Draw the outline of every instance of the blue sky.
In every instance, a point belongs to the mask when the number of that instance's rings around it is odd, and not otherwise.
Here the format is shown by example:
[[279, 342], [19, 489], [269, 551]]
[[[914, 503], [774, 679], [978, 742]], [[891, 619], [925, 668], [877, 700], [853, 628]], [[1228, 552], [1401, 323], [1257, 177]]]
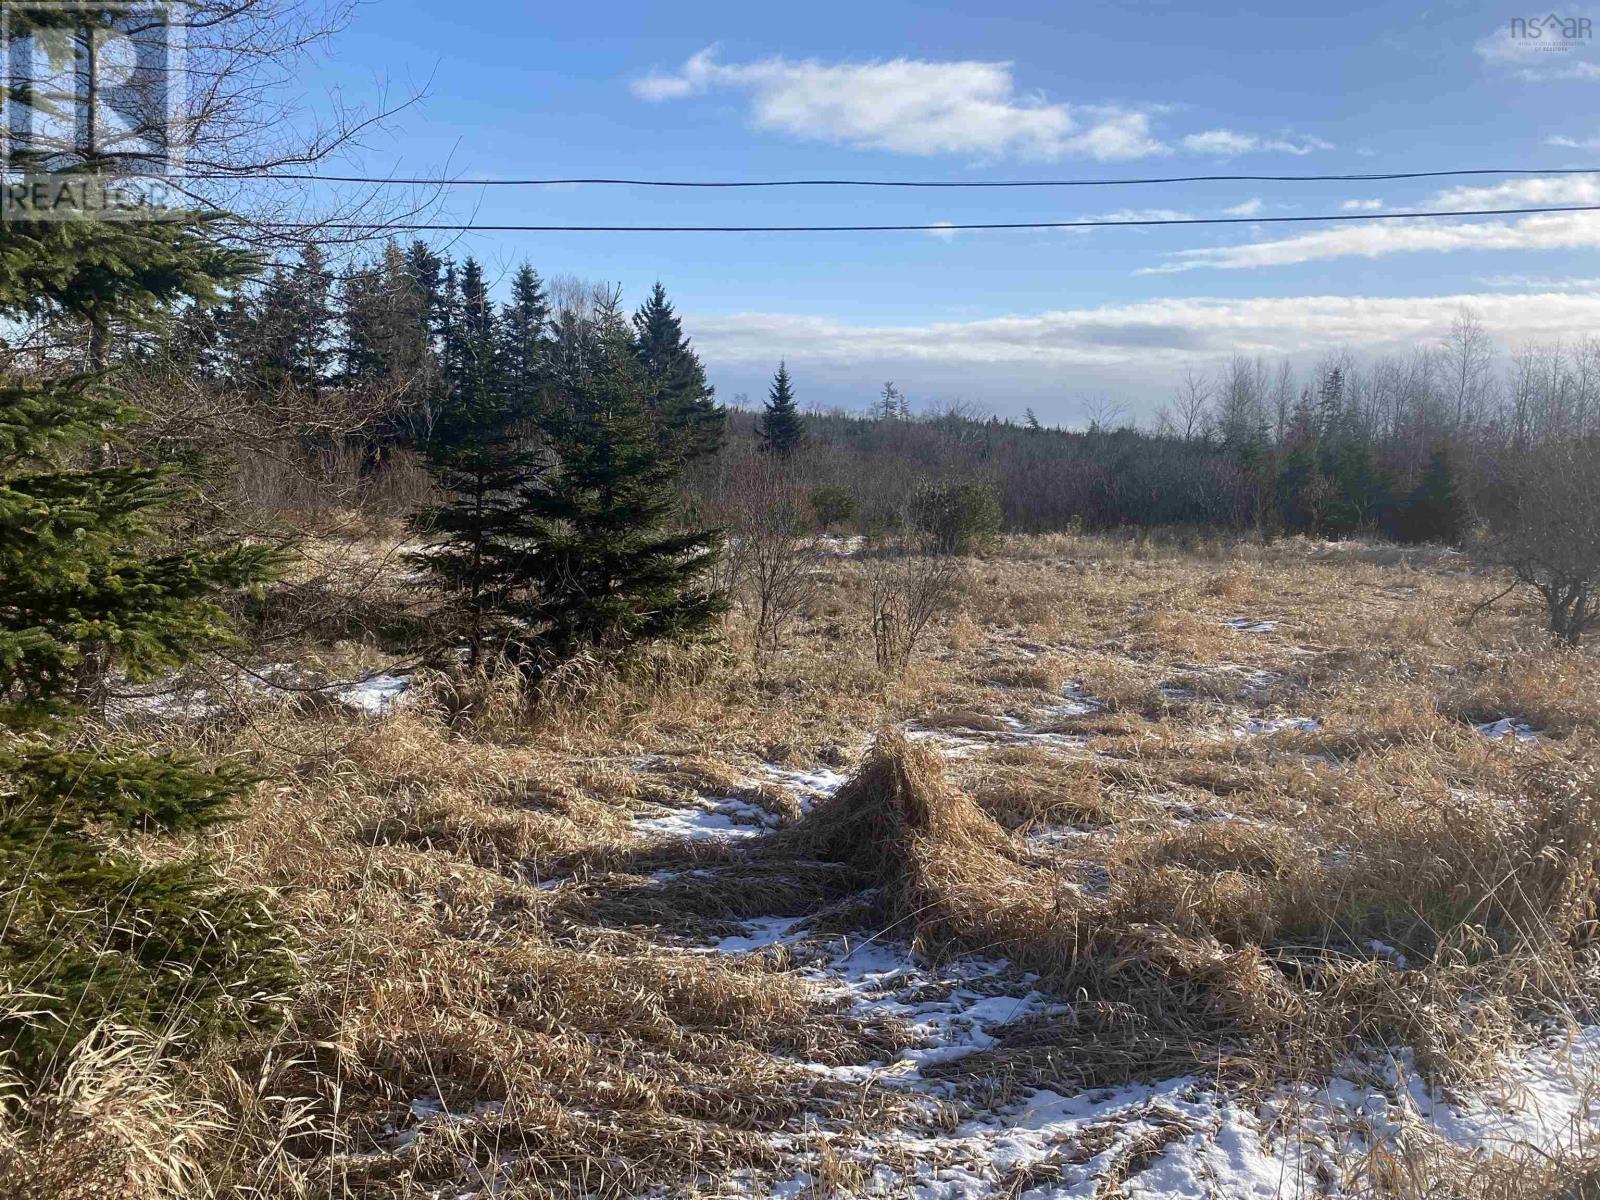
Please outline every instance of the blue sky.
[[[1600, 164], [1600, 37], [1512, 37], [1511, 18], [1534, 14], [1496, 5], [1345, 5], [1036, 3], [933, 8], [897, 3], [544, 5], [376, 0], [364, 7], [307, 84], [309, 101], [334, 86], [348, 99], [427, 83], [428, 97], [360, 156], [373, 172], [734, 178], [817, 176], [984, 179], [1226, 173], [1333, 173], [1488, 166], [1543, 169]], [[1464, 303], [1475, 309], [1507, 350], [1535, 336], [1575, 338], [1600, 327], [1600, 214], [1402, 223], [893, 234], [483, 234], [456, 243], [502, 274], [525, 258], [543, 272], [619, 282], [632, 300], [661, 278], [697, 341], [721, 395], [758, 394], [781, 356], [811, 402], [863, 406], [888, 377], [923, 404], [958, 398], [1007, 415], [1032, 404], [1047, 421], [1075, 422], [1089, 397], [1108, 396], [1148, 413], [1187, 365], [1210, 370], [1235, 350], [1310, 361], [1336, 349], [1391, 351], [1437, 339]], [[1068, 190], [667, 192], [627, 188], [455, 190], [438, 217], [492, 223], [702, 224], [1054, 220], [1142, 214], [1267, 216], [1414, 208], [1600, 203], [1600, 177], [1395, 183], [1199, 184]], [[1556, 15], [1600, 22], [1594, 10], [1557, 9]]]

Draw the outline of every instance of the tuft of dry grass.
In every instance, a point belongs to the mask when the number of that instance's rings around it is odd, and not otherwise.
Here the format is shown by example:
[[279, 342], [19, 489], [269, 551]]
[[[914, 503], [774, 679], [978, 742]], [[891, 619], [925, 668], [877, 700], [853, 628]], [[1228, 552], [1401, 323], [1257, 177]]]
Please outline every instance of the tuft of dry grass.
[[106, 1197], [146, 1200], [207, 1194], [205, 1159], [208, 1141], [224, 1129], [217, 1109], [183, 1095], [162, 1060], [165, 1049], [156, 1038], [133, 1031], [103, 1025], [77, 1045], [49, 1087], [29, 1090], [18, 1080], [0, 1080], [0, 1194], [46, 1200], [102, 1200]]

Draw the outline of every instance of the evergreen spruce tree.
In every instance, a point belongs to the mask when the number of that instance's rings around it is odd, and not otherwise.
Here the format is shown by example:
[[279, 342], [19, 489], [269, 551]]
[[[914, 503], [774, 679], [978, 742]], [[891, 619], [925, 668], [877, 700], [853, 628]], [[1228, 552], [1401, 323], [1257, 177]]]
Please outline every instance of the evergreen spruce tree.
[[1468, 507], [1459, 485], [1456, 468], [1449, 451], [1442, 447], [1433, 453], [1420, 481], [1410, 494], [1398, 516], [1401, 535], [1411, 541], [1457, 545], [1464, 539], [1468, 530]]
[[1389, 484], [1373, 453], [1372, 445], [1363, 438], [1347, 436], [1338, 441], [1336, 450], [1328, 457], [1324, 470], [1334, 482], [1338, 497], [1329, 514], [1328, 532], [1347, 536], [1373, 524], [1379, 515], [1391, 502]]
[[415, 515], [412, 528], [430, 543], [428, 550], [410, 557], [432, 587], [443, 593], [463, 622], [459, 634], [467, 641], [470, 664], [477, 665], [503, 652], [525, 626], [518, 618], [527, 584], [522, 573], [533, 528], [523, 502], [541, 475], [540, 456], [517, 427], [525, 412], [508, 384], [501, 323], [478, 264], [469, 258], [460, 270], [454, 316], [447, 327], [447, 361], [453, 365], [449, 399], [435, 421], [424, 449], [427, 467], [447, 499]]
[[529, 598], [524, 616], [533, 634], [523, 648], [546, 660], [562, 661], [588, 648], [620, 653], [654, 638], [688, 638], [706, 630], [725, 609], [727, 603], [702, 583], [720, 551], [718, 534], [705, 530], [670, 531], [670, 520], [679, 507], [682, 457], [659, 438], [648, 401], [654, 390], [626, 322], [613, 303], [604, 305], [585, 333], [585, 349], [563, 352], [562, 392], [542, 416], [541, 426], [556, 464], [546, 486], [524, 493], [522, 511], [532, 524], [530, 553], [521, 563]]
[[404, 253], [405, 274], [420, 300], [422, 319], [428, 343], [436, 361], [442, 359], [443, 331], [447, 323], [446, 262], [424, 242], [416, 241]]
[[882, 420], [895, 420], [910, 419], [909, 401], [892, 380], [884, 384], [875, 408], [876, 415]]
[[354, 387], [386, 377], [390, 371], [388, 347], [385, 343], [384, 317], [385, 293], [382, 265], [369, 263], [349, 267], [339, 284], [339, 313], [343, 336], [340, 352], [340, 380], [346, 387]]
[[511, 301], [502, 309], [501, 324], [505, 382], [512, 402], [524, 416], [532, 416], [537, 412], [543, 389], [548, 384], [551, 310], [539, 276], [531, 266], [523, 264], [512, 281]]
[[363, 438], [370, 466], [375, 466], [393, 446], [418, 444], [423, 441], [439, 396], [441, 380], [432, 345], [429, 323], [429, 296], [424, 286], [415, 278], [411, 257], [390, 242], [377, 261], [349, 269], [341, 285], [338, 314], [343, 334], [338, 379], [346, 388], [377, 388], [392, 399]]
[[1344, 405], [1344, 374], [1342, 368], [1334, 367], [1328, 371], [1319, 388], [1316, 416], [1316, 432], [1319, 443], [1326, 453], [1336, 448], [1342, 436], [1345, 416]]
[[[271, 565], [265, 550], [232, 546], [161, 550], [153, 536], [175, 491], [160, 470], [94, 464], [101, 441], [134, 416], [104, 377], [42, 373], [0, 376], [0, 873], [8, 892], [0, 948], [0, 1069], [38, 1077], [101, 1020], [186, 1035], [269, 1022], [291, 965], [258, 902], [222, 886], [202, 858], [179, 856], [154, 864], [120, 845], [114, 835], [197, 830], [221, 821], [246, 779], [234, 769], [207, 769], [186, 758], [97, 748], [73, 731], [73, 718], [112, 668], [138, 680], [182, 662], [195, 648], [227, 634], [217, 592], [258, 582]], [[102, 221], [87, 213], [66, 220], [7, 220], [0, 224], [0, 316], [106, 328], [148, 322], [185, 297], [205, 304], [249, 269], [248, 259], [220, 247], [203, 220]]]
[[462, 300], [459, 273], [454, 263], [447, 260], [442, 263], [437, 300], [433, 308], [434, 328], [441, 374], [441, 391], [439, 399], [439, 414], [444, 414], [457, 403], [462, 379], [465, 373], [464, 346], [460, 331]]
[[336, 349], [333, 277], [320, 250], [309, 245], [296, 267], [280, 267], [270, 274], [236, 333], [241, 338], [245, 380], [255, 387], [272, 393], [292, 388], [314, 399], [329, 381]]
[[785, 363], [781, 362], [757, 427], [758, 444], [760, 449], [778, 458], [787, 458], [793, 455], [805, 441], [806, 435], [804, 420], [798, 409]]
[[655, 283], [650, 296], [633, 317], [635, 353], [646, 392], [646, 402], [667, 439], [672, 452], [684, 463], [718, 452], [726, 433], [726, 411], [714, 401], [714, 390], [706, 381], [703, 366], [682, 331], [681, 323], [659, 282]]

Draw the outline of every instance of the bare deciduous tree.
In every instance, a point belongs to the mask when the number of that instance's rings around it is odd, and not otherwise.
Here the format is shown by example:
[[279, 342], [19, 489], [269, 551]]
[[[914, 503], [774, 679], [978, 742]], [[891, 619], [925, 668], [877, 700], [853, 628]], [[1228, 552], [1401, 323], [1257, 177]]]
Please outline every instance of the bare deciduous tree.
[[1108, 430], [1120, 428], [1127, 424], [1127, 407], [1114, 397], [1104, 394], [1083, 396], [1081, 403], [1083, 413], [1087, 417], [1089, 429]]
[[1473, 425], [1485, 411], [1493, 384], [1494, 344], [1478, 316], [1470, 308], [1463, 308], [1456, 317], [1442, 345], [1440, 353], [1445, 370], [1443, 383], [1454, 429], [1458, 433]]
[[1162, 409], [1160, 424], [1165, 430], [1187, 442], [1203, 437], [1207, 433], [1214, 390], [1210, 381], [1203, 375], [1191, 368], [1186, 370], [1169, 405]]

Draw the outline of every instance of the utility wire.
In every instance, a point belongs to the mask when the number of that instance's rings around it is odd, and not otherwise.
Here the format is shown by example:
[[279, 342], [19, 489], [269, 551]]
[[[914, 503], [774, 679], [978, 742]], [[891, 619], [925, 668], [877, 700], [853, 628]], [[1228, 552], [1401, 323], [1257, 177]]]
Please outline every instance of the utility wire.
[[1522, 168], [1491, 168], [1379, 173], [1279, 175], [1227, 174], [1129, 178], [1033, 179], [989, 181], [967, 180], [909, 180], [818, 178], [767, 180], [677, 180], [598, 177], [549, 178], [476, 178], [376, 177], [274, 172], [183, 174], [180, 178], [218, 180], [280, 180], [377, 185], [515, 187], [570, 185], [591, 185], [697, 189], [840, 187], [928, 189], [1049, 188], [1118, 186], [1213, 182], [1373, 182], [1488, 175], [1519, 176], [1600, 175], [1600, 167], [1542, 169]]
[[785, 225], [577, 225], [413, 223], [376, 224], [296, 222], [253, 222], [263, 228], [286, 230], [360, 230], [408, 232], [636, 232], [659, 233], [697, 232], [720, 233], [795, 232], [926, 232], [1124, 227], [1379, 221], [1445, 217], [1469, 217], [1594, 212], [1600, 211], [1600, 205], [1413, 211], [1389, 213], [1356, 213], [1255, 217], [1154, 218], [1130, 220], [1091, 219], [1062, 221], [906, 224]]

